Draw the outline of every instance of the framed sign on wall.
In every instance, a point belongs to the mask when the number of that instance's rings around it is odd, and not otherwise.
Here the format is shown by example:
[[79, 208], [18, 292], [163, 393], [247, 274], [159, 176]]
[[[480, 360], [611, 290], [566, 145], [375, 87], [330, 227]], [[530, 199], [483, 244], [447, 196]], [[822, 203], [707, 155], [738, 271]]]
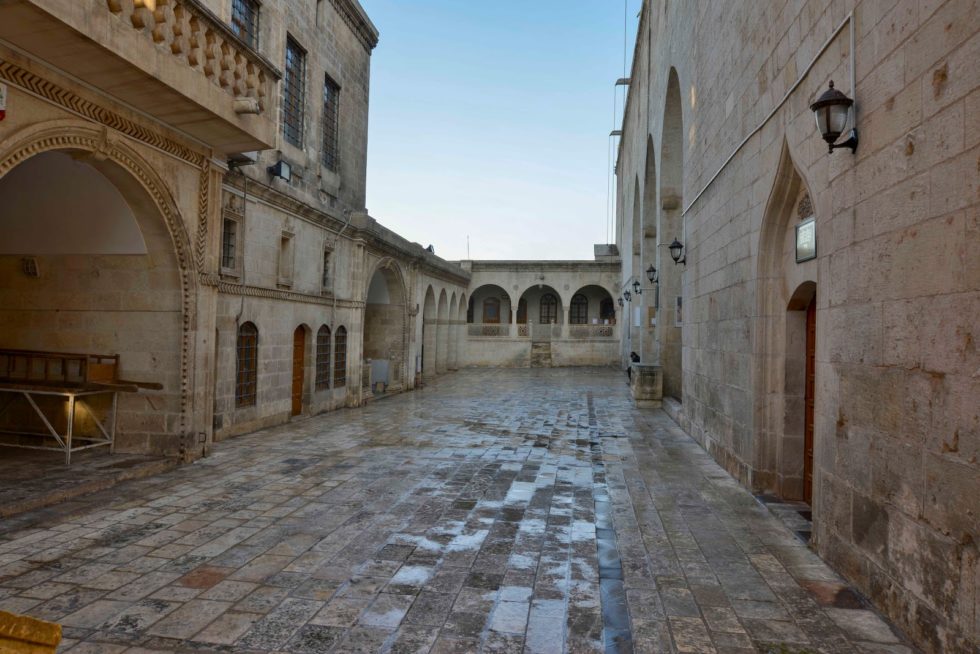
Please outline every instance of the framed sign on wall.
[[796, 262], [799, 263], [813, 259], [817, 257], [816, 245], [815, 218], [812, 217], [799, 223], [796, 227]]

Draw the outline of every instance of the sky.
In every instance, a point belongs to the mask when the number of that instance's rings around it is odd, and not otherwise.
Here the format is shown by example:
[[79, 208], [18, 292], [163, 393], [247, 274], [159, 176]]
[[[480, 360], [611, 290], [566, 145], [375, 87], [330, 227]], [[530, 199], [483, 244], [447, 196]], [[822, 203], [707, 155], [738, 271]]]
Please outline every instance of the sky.
[[[624, 74], [624, 6], [628, 17], [628, 57], [632, 52], [640, 0], [360, 0], [381, 35], [372, 59], [367, 188], [367, 207], [372, 217], [410, 240], [435, 247], [436, 254], [446, 259], [593, 259], [592, 244], [606, 241], [610, 130], [614, 129], [614, 82]], [[617, 113], [621, 114], [622, 94], [620, 90]]]

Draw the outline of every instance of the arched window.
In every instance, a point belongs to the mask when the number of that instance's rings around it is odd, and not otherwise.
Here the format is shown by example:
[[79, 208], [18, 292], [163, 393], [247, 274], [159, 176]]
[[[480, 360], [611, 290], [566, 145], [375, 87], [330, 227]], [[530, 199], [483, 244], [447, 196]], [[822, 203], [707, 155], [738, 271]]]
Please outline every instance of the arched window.
[[339, 388], [346, 385], [347, 360], [347, 329], [342, 326], [337, 329], [335, 337], [334, 368], [333, 379], [335, 388]]
[[315, 390], [321, 390], [329, 388], [330, 384], [331, 369], [330, 364], [331, 332], [328, 326], [324, 325], [317, 331], [316, 346], [316, 360], [315, 383]]
[[615, 310], [612, 298], [605, 298], [600, 303], [600, 314], [599, 316], [601, 320], [609, 320], [611, 325], [615, 323]]
[[492, 297], [490, 298], [486, 298], [483, 303], [483, 323], [498, 324], [500, 323], [500, 299]]
[[557, 308], [558, 304], [557, 299], [554, 294], [548, 293], [541, 297], [540, 304], [540, 324], [553, 324], [557, 323]]
[[577, 294], [573, 296], [570, 305], [570, 324], [588, 324], [588, 300], [583, 294]]
[[255, 406], [257, 394], [258, 331], [256, 326], [250, 322], [246, 322], [239, 327], [237, 337], [236, 392], [235, 390], [236, 407]]

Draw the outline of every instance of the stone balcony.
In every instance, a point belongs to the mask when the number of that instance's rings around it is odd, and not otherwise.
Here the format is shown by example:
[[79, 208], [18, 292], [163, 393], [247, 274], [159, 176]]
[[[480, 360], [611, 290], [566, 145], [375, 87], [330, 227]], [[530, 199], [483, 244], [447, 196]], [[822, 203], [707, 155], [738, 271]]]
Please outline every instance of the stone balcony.
[[225, 154], [271, 148], [276, 141], [275, 101], [279, 71], [238, 37], [199, 0], [7, 0], [0, 3], [0, 38], [22, 51]]

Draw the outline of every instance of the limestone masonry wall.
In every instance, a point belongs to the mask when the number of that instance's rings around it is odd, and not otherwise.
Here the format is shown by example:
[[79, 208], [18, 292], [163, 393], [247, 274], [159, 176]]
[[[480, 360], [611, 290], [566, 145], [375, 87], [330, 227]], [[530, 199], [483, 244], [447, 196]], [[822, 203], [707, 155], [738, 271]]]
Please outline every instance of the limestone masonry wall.
[[[664, 365], [665, 387], [677, 382], [680, 419], [709, 452], [746, 486], [798, 500], [812, 487], [815, 548], [929, 652], [974, 651], [980, 644], [980, 377], [980, 190], [980, 6], [973, 0], [920, 1], [672, 2], [644, 2], [618, 164], [618, 246], [623, 254], [624, 283], [655, 261], [665, 288], [676, 282], [683, 302], [681, 369], [675, 371], [662, 354], [671, 330], [658, 323], [643, 362]], [[808, 107], [830, 82], [856, 101], [860, 148], [829, 153]], [[802, 397], [806, 306], [816, 302], [812, 486], [805, 472]], [[796, 263], [795, 226], [815, 217], [817, 257]], [[675, 237], [685, 245], [686, 267], [671, 263], [664, 248]], [[856, 69], [856, 88], [849, 82], [852, 59]]]

